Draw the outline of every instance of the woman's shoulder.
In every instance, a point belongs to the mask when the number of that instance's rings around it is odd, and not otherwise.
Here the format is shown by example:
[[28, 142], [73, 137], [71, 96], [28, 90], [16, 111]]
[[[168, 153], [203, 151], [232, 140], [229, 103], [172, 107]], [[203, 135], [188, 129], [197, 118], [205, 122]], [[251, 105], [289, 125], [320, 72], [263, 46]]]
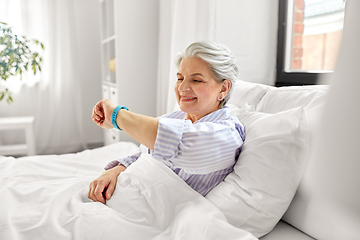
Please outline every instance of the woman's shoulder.
[[216, 123], [229, 126], [230, 127], [236, 130], [239, 134], [243, 141], [245, 140], [245, 128], [244, 126], [238, 118], [238, 117], [232, 114], [229, 108], [225, 106], [221, 109], [225, 112], [224, 113], [222, 118], [217, 120]]

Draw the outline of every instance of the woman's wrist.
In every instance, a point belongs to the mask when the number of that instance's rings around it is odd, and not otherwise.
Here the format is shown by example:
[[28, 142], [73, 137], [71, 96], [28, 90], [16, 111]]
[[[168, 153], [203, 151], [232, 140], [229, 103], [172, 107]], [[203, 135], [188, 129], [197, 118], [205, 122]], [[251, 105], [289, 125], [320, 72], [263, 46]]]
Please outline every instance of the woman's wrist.
[[122, 130], [122, 127], [120, 127], [120, 112], [123, 112], [123, 110], [128, 110], [126, 111], [130, 110], [126, 107], [124, 106], [120, 106], [120, 105], [116, 107], [115, 107], [112, 112], [112, 115], [111, 122], [114, 128], [119, 129], [117, 130]]
[[122, 120], [122, 118], [125, 116], [123, 115], [125, 112], [125, 115], [128, 110], [124, 109], [126, 108], [121, 108], [118, 112], [116, 118], [116, 122], [120, 130], [126, 129], [126, 125], [125, 127], [124, 124]]
[[116, 174], [116, 175], [120, 175], [120, 173], [126, 170], [126, 167], [124, 165], [120, 164], [111, 169], [108, 170], [110, 170]]

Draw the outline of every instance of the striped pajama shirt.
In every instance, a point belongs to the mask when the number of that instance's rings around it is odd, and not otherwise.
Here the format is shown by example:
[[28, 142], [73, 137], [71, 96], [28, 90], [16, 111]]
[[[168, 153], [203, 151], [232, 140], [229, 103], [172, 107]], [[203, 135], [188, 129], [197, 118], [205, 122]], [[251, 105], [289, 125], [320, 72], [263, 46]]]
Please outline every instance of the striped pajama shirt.
[[241, 147], [245, 139], [245, 134], [244, 127], [235, 116], [231, 116], [229, 108], [225, 107], [203, 117], [194, 123], [186, 119], [186, 113], [181, 111], [176, 111], [166, 115], [159, 117], [159, 123], [157, 135], [153, 151], [141, 145], [138, 153], [128, 157], [110, 162], [105, 168], [107, 170], [120, 164], [128, 167], [140, 157], [142, 153], [149, 153], [157, 160], [161, 161], [170, 168], [192, 188], [204, 196], [224, 179], [233, 169], [241, 150]]

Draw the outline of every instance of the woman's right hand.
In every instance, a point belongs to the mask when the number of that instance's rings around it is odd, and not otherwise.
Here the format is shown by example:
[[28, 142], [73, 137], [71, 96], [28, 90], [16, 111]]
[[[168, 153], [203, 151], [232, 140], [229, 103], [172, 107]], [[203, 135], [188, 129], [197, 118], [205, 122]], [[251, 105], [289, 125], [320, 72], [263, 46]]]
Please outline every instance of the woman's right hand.
[[123, 165], [119, 165], [115, 167], [104, 172], [96, 179], [90, 184], [89, 189], [88, 198], [96, 202], [100, 202], [104, 204], [106, 203], [106, 200], [109, 200], [115, 190], [116, 185], [117, 181], [117, 178], [121, 172], [122, 172], [127, 168]]
[[112, 113], [116, 106], [109, 100], [107, 99], [105, 99], [100, 101], [93, 107], [92, 116], [91, 116], [93, 121], [99, 126], [105, 129], [109, 129], [113, 128], [111, 121], [112, 121]]

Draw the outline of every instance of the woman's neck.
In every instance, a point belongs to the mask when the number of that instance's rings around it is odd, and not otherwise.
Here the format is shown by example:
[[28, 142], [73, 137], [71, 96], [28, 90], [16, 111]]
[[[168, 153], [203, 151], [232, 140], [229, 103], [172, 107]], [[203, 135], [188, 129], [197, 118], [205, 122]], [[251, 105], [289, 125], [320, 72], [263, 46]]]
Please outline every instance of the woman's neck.
[[198, 115], [194, 114], [186, 113], [186, 118], [187, 120], [191, 120], [192, 122], [193, 123], [199, 120], [205, 116], [210, 114], [222, 108], [218, 107], [218, 108], [212, 111], [207, 113], [208, 114], [202, 115]]

